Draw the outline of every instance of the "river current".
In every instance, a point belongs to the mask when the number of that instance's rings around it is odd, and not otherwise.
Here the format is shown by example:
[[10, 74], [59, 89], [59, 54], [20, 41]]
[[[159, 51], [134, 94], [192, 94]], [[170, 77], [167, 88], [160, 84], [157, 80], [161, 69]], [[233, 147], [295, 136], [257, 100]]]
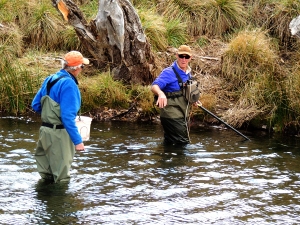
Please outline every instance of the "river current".
[[86, 150], [75, 155], [71, 171], [71, 179], [69, 183], [48, 184], [42, 183], [36, 169], [34, 154], [40, 123], [38, 119], [9, 117], [1, 117], [0, 125], [0, 224], [134, 224], [141, 225], [152, 224], [218, 224], [222, 225], [267, 224], [300, 224], [300, 165], [299, 137], [273, 137], [263, 132], [245, 133], [252, 141], [247, 141], [229, 129], [193, 127], [190, 132], [191, 144], [184, 147], [174, 147], [162, 145], [163, 130], [159, 124], [121, 122], [92, 122], [90, 140], [85, 142]]

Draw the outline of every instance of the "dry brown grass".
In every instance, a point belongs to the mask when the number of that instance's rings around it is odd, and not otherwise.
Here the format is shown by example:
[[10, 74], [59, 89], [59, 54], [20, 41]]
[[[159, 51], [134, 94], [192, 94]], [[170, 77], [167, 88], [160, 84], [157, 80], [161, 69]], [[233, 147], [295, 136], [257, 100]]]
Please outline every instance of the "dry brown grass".
[[246, 23], [247, 17], [248, 17], [247, 12], [244, 7], [242, 2], [238, 0], [207, 0], [203, 1], [195, 0], [169, 0], [165, 1], [161, 1], [158, 5], [158, 11], [166, 18], [170, 20], [177, 18], [180, 14], [183, 22], [187, 23], [187, 32], [194, 36], [203, 35], [207, 35], [211, 37], [216, 36], [222, 37], [225, 34], [239, 28], [243, 27]]
[[296, 64], [294, 68], [294, 70], [291, 75], [287, 77], [286, 81], [284, 84], [285, 89], [287, 94], [287, 99], [290, 99], [288, 108], [296, 114], [299, 120], [300, 118], [300, 103], [299, 105], [300, 99], [300, 65], [298, 64]]
[[4, 66], [6, 62], [10, 62], [14, 61], [16, 57], [21, 57], [23, 52], [23, 37], [22, 33], [16, 24], [10, 23], [0, 27], [0, 55], [1, 53], [0, 62], [0, 71], [3, 71]]
[[48, 1], [35, 2], [31, 1], [28, 5], [26, 9], [24, 9], [28, 11], [28, 15], [19, 22], [23, 25], [24, 32], [27, 38], [27, 42], [34, 48], [49, 50], [55, 50], [59, 49], [61, 41], [61, 31], [65, 28], [60, 17], [58, 14]]
[[246, 10], [243, 5], [243, 2], [238, 0], [208, 0], [203, 2], [202, 6], [201, 4], [203, 21], [205, 21], [205, 24], [203, 32], [207, 35], [212, 37], [215, 36], [221, 37], [225, 34], [241, 28], [245, 26], [247, 21], [248, 15]]
[[180, 17], [182, 22], [187, 24], [187, 28], [186, 32], [189, 34], [194, 35], [198, 35], [202, 33], [203, 17], [201, 16], [203, 12], [201, 7], [202, 3], [200, 1], [196, 0], [190, 0], [186, 1], [180, 0], [168, 0], [164, 1], [160, 1], [160, 2], [157, 6], [158, 12], [166, 18], [166, 20], [171, 21], [176, 19]]
[[244, 87], [244, 85], [251, 81], [255, 78], [266, 72], [266, 71], [271, 74], [275, 72], [277, 65], [278, 56], [277, 51], [273, 44], [271, 39], [267, 36], [266, 32], [259, 30], [246, 30], [238, 33], [236, 37], [231, 40], [226, 51], [225, 51], [223, 56], [222, 71], [223, 75], [230, 83], [232, 89], [238, 90]]
[[275, 120], [276, 114], [281, 106], [285, 99], [283, 92], [281, 83], [284, 78], [283, 73], [278, 67], [278, 55], [276, 47], [266, 33], [260, 30], [246, 30], [238, 33], [236, 37], [232, 39], [223, 53], [222, 70], [222, 75], [226, 80], [227, 87], [223, 86], [226, 91], [221, 92], [226, 95], [226, 99], [232, 98], [231, 106], [226, 111], [222, 113], [222, 118], [233, 126], [240, 127], [246, 122], [248, 122], [257, 117], [267, 118], [271, 121]]
[[253, 106], [249, 105], [245, 106], [241, 105], [237, 105], [234, 107], [229, 109], [222, 117], [227, 123], [234, 127], [239, 128], [247, 122], [248, 122], [260, 115], [264, 113], [265, 113], [266, 109], [257, 109], [257, 108], [254, 104]]
[[[300, 74], [298, 65], [291, 68], [300, 58], [298, 51], [300, 44], [300, 40], [291, 37], [288, 28], [288, 24], [292, 18], [300, 13], [298, 0], [252, 0], [248, 1], [230, 0], [152, 0], [131, 1], [139, 7], [141, 17], [147, 36], [156, 52], [156, 67], [154, 71], [155, 75], [159, 74], [163, 68], [171, 64], [175, 59], [173, 50], [182, 42], [191, 45], [195, 53], [195, 57], [192, 62], [193, 72], [200, 82], [202, 94], [200, 99], [205, 107], [215, 112], [233, 125], [238, 127], [245, 122], [261, 117], [273, 122], [274, 118], [285, 122], [289, 120], [299, 120], [300, 102], [299, 96]], [[0, 30], [0, 50], [3, 57], [16, 60], [27, 69], [21, 72], [28, 75], [28, 81], [34, 76], [32, 90], [39, 86], [41, 78], [58, 69], [52, 67], [53, 61], [46, 59], [56, 55], [62, 56], [64, 52], [74, 48], [80, 50], [81, 46], [72, 27], [66, 27], [59, 15], [48, 0], [32, 0], [28, 1], [12, 0], [5, 0], [0, 3], [0, 23], [13, 29]], [[97, 107], [101, 104], [117, 107], [122, 105], [126, 108], [131, 97], [138, 99], [142, 111], [151, 110], [152, 105], [151, 92], [145, 87], [135, 87], [135, 94], [131, 96], [128, 87], [113, 83], [115, 89], [122, 90], [118, 93], [102, 85], [104, 92], [100, 95], [99, 83], [108, 83], [113, 81], [103, 81], [97, 76], [90, 76], [87, 82], [82, 75], [82, 91], [84, 99], [90, 101], [91, 107]], [[85, 0], [76, 0], [90, 19], [96, 12], [95, 3]], [[105, 98], [114, 94], [120, 97], [119, 102], [100, 102], [100, 98]], [[37, 48], [50, 49], [53, 54], [33, 51], [29, 48]], [[23, 88], [21, 86], [17, 99], [21, 100]], [[12, 75], [20, 71], [14, 68], [9, 68]], [[183, 41], [185, 37], [178, 34], [183, 32], [190, 38]], [[97, 74], [94, 69], [89, 75]], [[244, 29], [246, 22], [250, 29]], [[12, 101], [15, 105], [17, 109], [19, 104]], [[61, 54], [54, 52], [61, 50]], [[14, 93], [14, 89], [8, 90]], [[21, 60], [16, 58], [22, 56]]]
[[281, 46], [285, 47], [286, 48], [290, 48], [293, 43], [295, 40], [291, 35], [289, 28], [289, 23], [292, 19], [300, 14], [300, 5], [298, 0], [287, 0], [283, 1], [279, 1], [274, 4], [274, 9], [271, 15], [270, 16], [269, 22], [267, 25], [267, 29], [269, 29], [271, 34], [277, 38], [280, 42]]

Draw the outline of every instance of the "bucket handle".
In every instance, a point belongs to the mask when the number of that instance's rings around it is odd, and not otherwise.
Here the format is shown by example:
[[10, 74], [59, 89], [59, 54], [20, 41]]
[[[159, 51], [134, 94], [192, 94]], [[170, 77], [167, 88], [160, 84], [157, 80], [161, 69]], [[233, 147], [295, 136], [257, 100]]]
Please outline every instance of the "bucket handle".
[[81, 121], [81, 109], [79, 109], [78, 116], [78, 120]]

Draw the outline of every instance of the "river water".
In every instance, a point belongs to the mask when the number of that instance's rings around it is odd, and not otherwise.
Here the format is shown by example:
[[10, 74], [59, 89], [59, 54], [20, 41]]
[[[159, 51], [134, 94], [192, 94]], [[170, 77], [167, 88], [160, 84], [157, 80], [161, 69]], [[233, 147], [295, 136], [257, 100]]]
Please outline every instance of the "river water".
[[249, 224], [300, 224], [300, 218], [300, 162], [299, 139], [295, 137], [291, 138], [271, 137], [263, 133], [247, 134], [251, 141], [247, 141], [233, 131], [214, 128], [207, 129], [193, 126], [190, 133], [192, 143], [184, 147], [163, 147], [162, 142], [162, 128], [158, 124], [118, 122], [92, 122], [90, 140], [85, 142], [86, 148], [85, 152], [76, 153], [71, 172], [71, 179], [69, 183], [51, 184], [42, 183], [36, 169], [34, 154], [40, 123], [38, 119], [2, 117], [0, 123], [0, 224], [142, 224], [226, 224], [230, 225]]

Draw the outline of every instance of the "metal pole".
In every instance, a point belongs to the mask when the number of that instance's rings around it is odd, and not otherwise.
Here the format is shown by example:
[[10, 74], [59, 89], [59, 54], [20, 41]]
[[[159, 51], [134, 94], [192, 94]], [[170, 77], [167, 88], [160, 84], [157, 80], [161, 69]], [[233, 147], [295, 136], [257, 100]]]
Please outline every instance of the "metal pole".
[[221, 122], [234, 131], [243, 137], [248, 140], [250, 140], [250, 139], [234, 128], [225, 122], [223, 120], [219, 118], [211, 112], [202, 106], [200, 105], [197, 106], [199, 107], [206, 112]]

